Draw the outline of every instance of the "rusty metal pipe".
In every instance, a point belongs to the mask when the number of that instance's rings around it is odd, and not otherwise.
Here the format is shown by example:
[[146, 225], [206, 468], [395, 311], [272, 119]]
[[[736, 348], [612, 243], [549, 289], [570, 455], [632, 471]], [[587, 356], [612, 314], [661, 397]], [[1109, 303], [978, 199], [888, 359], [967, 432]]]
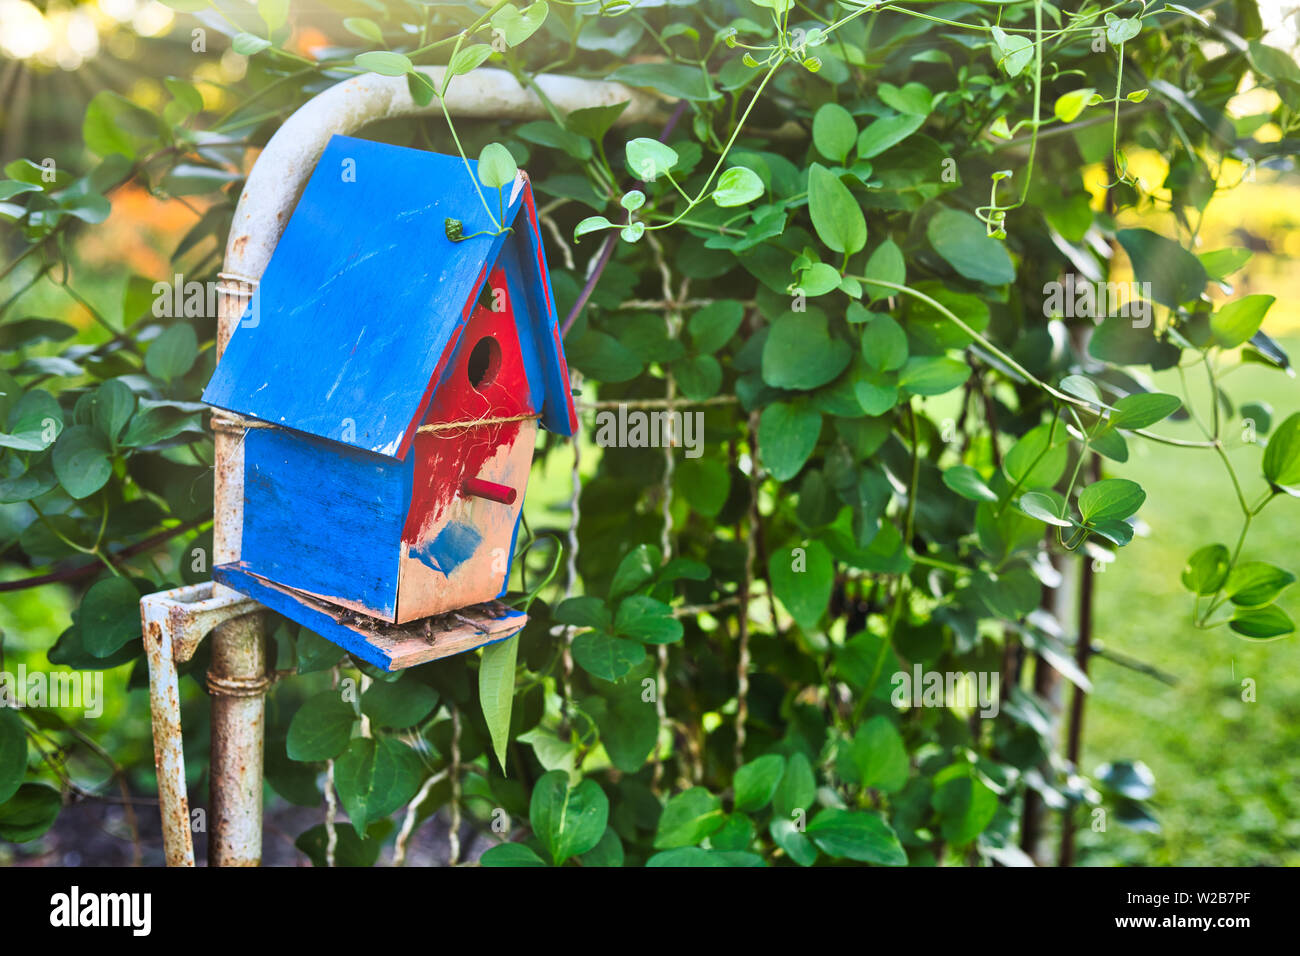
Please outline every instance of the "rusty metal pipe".
[[141, 599], [143, 635], [150, 680], [151, 713], [165, 856], [168, 866], [194, 866], [194, 854], [183, 750], [177, 664], [189, 660], [206, 634], [223, 621], [246, 614], [257, 604], [241, 595], [214, 596], [212, 583], [203, 583], [151, 594]]
[[[248, 176], [233, 217], [218, 292], [217, 358], [222, 354], [243, 314], [306, 182], [332, 134], [348, 134], [383, 118], [439, 112], [438, 101], [422, 107], [412, 101], [405, 78], [369, 74], [348, 79], [318, 94], [290, 116], [263, 149]], [[262, 789], [266, 636], [263, 615], [249, 610], [258, 606], [222, 585], [211, 584], [211, 598], [239, 615], [215, 624], [207, 684], [212, 696], [211, 806], [210, 862], [215, 865], [258, 865], [261, 855]], [[173, 833], [168, 850], [168, 864], [193, 865], [180, 738], [180, 724], [174, 662], [165, 645], [176, 638], [163, 627], [150, 657], [156, 759], [165, 831]], [[242, 523], [244, 466], [241, 428], [219, 415], [214, 415], [214, 565], [239, 560]], [[533, 119], [549, 116], [541, 97], [504, 70], [481, 69], [453, 80], [443, 100], [449, 114], [461, 117]], [[560, 112], [628, 101], [620, 125], [656, 117], [661, 101], [620, 84], [561, 76], [542, 76], [535, 84]], [[420, 68], [441, 89], [444, 67]]]

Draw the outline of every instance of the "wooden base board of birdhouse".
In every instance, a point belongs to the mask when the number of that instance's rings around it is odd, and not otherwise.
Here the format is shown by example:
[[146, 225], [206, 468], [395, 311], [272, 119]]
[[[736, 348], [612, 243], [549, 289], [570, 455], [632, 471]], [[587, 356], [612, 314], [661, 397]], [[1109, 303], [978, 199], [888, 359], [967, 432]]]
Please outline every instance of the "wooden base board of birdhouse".
[[395, 671], [471, 650], [505, 639], [518, 633], [527, 621], [527, 615], [494, 601], [476, 605], [399, 626], [361, 615], [275, 583], [251, 573], [235, 563], [214, 568], [215, 580], [257, 601], [336, 644], [355, 657], [387, 671]]

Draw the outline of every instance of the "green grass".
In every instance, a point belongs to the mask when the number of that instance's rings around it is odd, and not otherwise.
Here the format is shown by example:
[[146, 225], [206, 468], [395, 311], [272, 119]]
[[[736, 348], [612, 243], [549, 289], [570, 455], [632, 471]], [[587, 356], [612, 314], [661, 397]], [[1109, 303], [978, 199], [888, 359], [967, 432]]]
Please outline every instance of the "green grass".
[[[1242, 639], [1226, 629], [1198, 630], [1191, 622], [1192, 599], [1178, 581], [1185, 560], [1198, 546], [1219, 541], [1233, 548], [1242, 518], [1226, 469], [1213, 451], [1156, 446], [1140, 440], [1130, 441], [1131, 459], [1123, 465], [1107, 462], [1107, 475], [1132, 478], [1145, 486], [1149, 496], [1139, 515], [1151, 528], [1121, 552], [1117, 562], [1098, 578], [1096, 638], [1111, 648], [1144, 660], [1180, 678], [1175, 688], [1105, 660], [1094, 659], [1090, 672], [1096, 685], [1085, 718], [1084, 768], [1089, 771], [1105, 760], [1124, 758], [1144, 760], [1157, 776], [1156, 811], [1162, 833], [1136, 833], [1112, 822], [1106, 833], [1081, 832], [1085, 863], [1136, 863], [1154, 865], [1297, 865], [1300, 855], [1300, 636], [1262, 644]], [[1242, 554], [1245, 560], [1263, 559], [1300, 573], [1300, 500], [1278, 497], [1254, 520]], [[1254, 365], [1229, 374], [1223, 384], [1235, 404], [1262, 399], [1274, 408], [1273, 426], [1300, 407], [1300, 385], [1295, 378]], [[1258, 500], [1265, 488], [1260, 472], [1261, 446], [1244, 444], [1239, 418], [1223, 426], [1248, 502]], [[1210, 410], [1204, 372], [1189, 371], [1192, 401], [1203, 416]], [[1187, 438], [1203, 437], [1194, 422], [1155, 426], [1158, 433]], [[1280, 601], [1294, 619], [1300, 620], [1300, 587], [1293, 587]], [[1177, 372], [1157, 375], [1157, 387], [1182, 396]], [[1256, 681], [1255, 703], [1242, 701], [1244, 678]], [[1300, 355], [1300, 338], [1281, 343], [1293, 356]]]

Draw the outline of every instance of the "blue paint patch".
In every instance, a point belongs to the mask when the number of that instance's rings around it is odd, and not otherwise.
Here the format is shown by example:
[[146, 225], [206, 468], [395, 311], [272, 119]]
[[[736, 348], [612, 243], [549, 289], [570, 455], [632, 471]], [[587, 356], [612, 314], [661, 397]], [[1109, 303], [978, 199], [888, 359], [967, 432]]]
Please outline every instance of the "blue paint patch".
[[422, 548], [412, 550], [410, 553], [428, 567], [449, 577], [457, 568], [471, 557], [482, 542], [482, 536], [473, 526], [459, 523], [450, 523], [443, 528], [434, 539]]
[[359, 605], [375, 616], [391, 620], [396, 610], [402, 530], [411, 497], [413, 457], [402, 463], [284, 429], [250, 429], [244, 437], [245, 474], [241, 558], [248, 570], [284, 585], [329, 599]]

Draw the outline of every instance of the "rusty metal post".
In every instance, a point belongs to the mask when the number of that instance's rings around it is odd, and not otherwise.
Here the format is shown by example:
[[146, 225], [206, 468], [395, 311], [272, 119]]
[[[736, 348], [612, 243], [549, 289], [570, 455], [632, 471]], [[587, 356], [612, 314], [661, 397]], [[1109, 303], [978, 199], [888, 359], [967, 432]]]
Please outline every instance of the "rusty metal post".
[[214, 596], [212, 583], [203, 583], [151, 594], [141, 599], [141, 608], [144, 642], [150, 678], [151, 713], [165, 855], [168, 866], [194, 866], [194, 855], [183, 751], [177, 664], [190, 660], [203, 636], [222, 622], [245, 614], [257, 604], [239, 594]]

